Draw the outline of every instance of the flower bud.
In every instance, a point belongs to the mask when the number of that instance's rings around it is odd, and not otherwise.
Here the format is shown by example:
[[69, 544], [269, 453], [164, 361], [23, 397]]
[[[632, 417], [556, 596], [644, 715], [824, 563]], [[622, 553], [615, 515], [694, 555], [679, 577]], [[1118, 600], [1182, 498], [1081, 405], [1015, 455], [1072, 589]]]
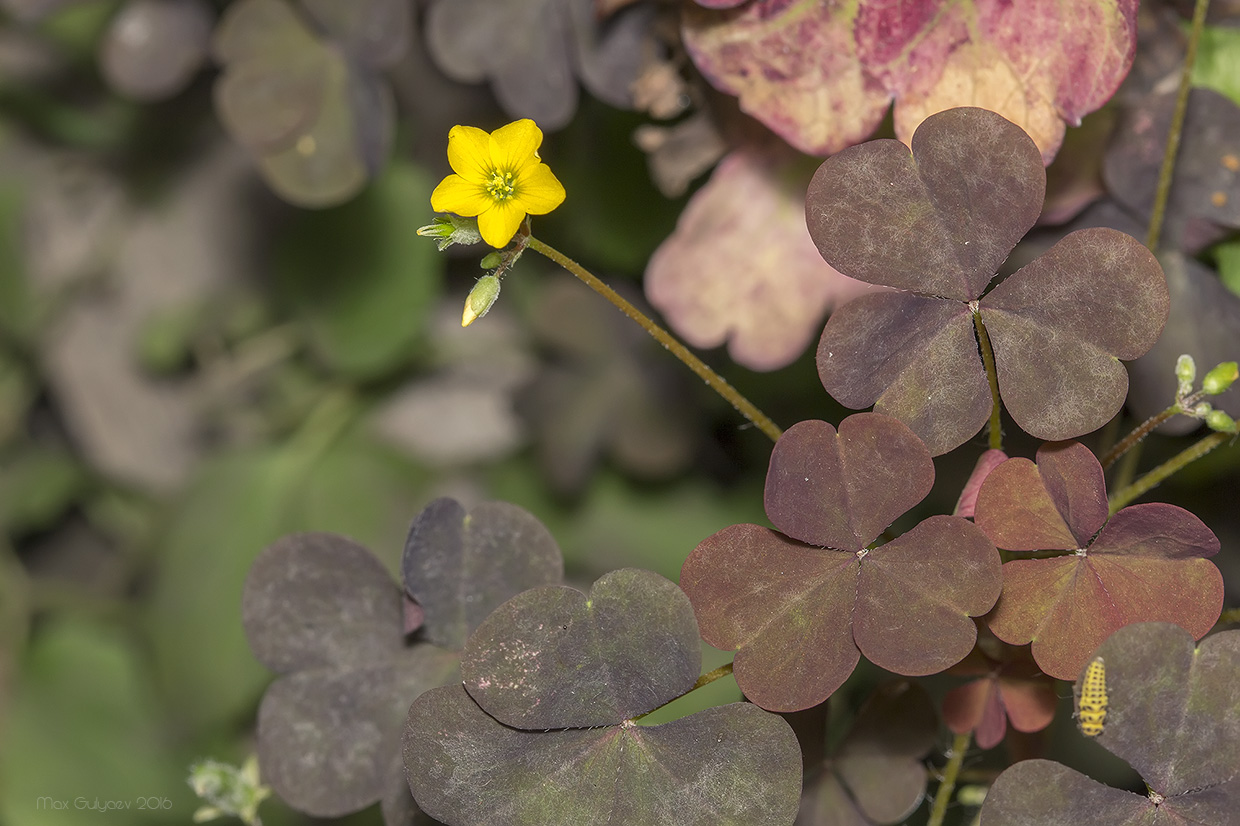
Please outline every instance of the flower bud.
[[498, 298], [500, 291], [500, 279], [493, 275], [486, 275], [478, 280], [466, 300], [462, 318], [462, 327], [466, 327], [486, 314]]
[[475, 219], [448, 214], [435, 217], [431, 224], [419, 228], [415, 231], [419, 236], [436, 238], [438, 249], [442, 251], [453, 244], [470, 245], [479, 243], [482, 239]]
[[1204, 419], [1211, 413], [1213, 409], [1211, 404], [1207, 402], [1200, 402], [1193, 407], [1191, 411], [1191, 415], [1200, 419]]
[[1209, 428], [1215, 431], [1231, 433], [1237, 433], [1237, 424], [1235, 420], [1224, 411], [1215, 409], [1211, 411], [1205, 418], [1206, 423]]
[[1240, 375], [1240, 368], [1235, 361], [1220, 364], [1208, 372], [1203, 380], [1202, 389], [1206, 395], [1217, 395], [1227, 390]]
[[500, 253], [496, 251], [493, 251], [484, 256], [480, 262], [480, 267], [484, 269], [494, 269], [500, 266], [502, 262], [502, 257]]
[[1192, 388], [1196, 375], [1196, 368], [1194, 360], [1191, 355], [1183, 354], [1177, 360], [1175, 367], [1175, 373], [1178, 383], [1177, 397], [1186, 396], [1192, 392]]

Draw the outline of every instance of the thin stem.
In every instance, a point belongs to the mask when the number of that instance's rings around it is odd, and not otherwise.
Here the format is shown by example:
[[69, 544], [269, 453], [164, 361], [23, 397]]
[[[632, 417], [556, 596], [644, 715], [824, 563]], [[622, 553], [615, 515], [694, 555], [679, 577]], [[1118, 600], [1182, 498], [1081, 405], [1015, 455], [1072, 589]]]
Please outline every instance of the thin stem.
[[1195, 7], [1179, 88], [1161, 168], [1145, 245], [1152, 251], [1157, 251], [1173, 176], [1173, 172], [1182, 133], [1190, 89], [1192, 70], [1195, 63], [1198, 46], [1203, 30], [1209, 0], [1197, 0]]
[[1240, 623], [1240, 608], [1233, 608], [1222, 612], [1218, 621], [1216, 627], [1223, 625]]
[[778, 426], [725, 380], [661, 327], [583, 267], [563, 254], [532, 236], [528, 236], [526, 240], [528, 247], [542, 254], [567, 270], [604, 297], [638, 324], [703, 380], [715, 391], [773, 441], [777, 441], [782, 432]]
[[1181, 412], [1181, 408], [1178, 402], [1147, 419], [1111, 448], [1100, 460], [1104, 470], [1108, 469], [1122, 456], [1147, 436], [1159, 425]]
[[1135, 477], [1145, 442], [1139, 442], [1127, 453], [1119, 461], [1117, 469], [1110, 482], [1110, 488], [1117, 490], [1122, 489], [1130, 485]]
[[1193, 445], [1147, 473], [1130, 485], [1123, 488], [1109, 498], [1109, 512], [1113, 514], [1156, 486], [1173, 474], [1194, 461], [1204, 456], [1234, 436], [1232, 433], [1215, 432], [1204, 437]]
[[944, 768], [941, 781], [932, 805], [927, 826], [942, 826], [948, 805], [953, 797], [957, 779], [966, 753], [971, 741], [971, 731], [954, 736], [948, 762]]
[[690, 691], [695, 690], [726, 676], [733, 672], [733, 663], [729, 662], [699, 677]]
[[730, 674], [733, 672], [733, 663], [729, 662], [724, 665], [717, 668], [700, 676], [692, 687], [682, 694], [650, 711], [635, 716], [631, 719], [636, 722], [647, 716], [694, 691]]
[[976, 308], [973, 312], [973, 318], [980, 344], [980, 349], [992, 396], [992, 407], [989, 423], [989, 448], [998, 450], [1002, 450], [1002, 435], [1000, 413], [1000, 397], [992, 344], [979, 312]]

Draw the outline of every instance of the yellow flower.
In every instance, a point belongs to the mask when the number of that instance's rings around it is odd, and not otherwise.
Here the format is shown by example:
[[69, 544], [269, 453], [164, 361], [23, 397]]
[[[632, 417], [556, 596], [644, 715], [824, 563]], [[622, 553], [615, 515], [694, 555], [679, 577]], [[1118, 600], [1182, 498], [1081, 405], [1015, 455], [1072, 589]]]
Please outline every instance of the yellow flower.
[[489, 134], [479, 128], [457, 125], [450, 130], [447, 153], [450, 164], [456, 174], [450, 175], [437, 186], [431, 197], [432, 208], [439, 212], [449, 212], [466, 217], [476, 216], [481, 237], [493, 247], [502, 248], [509, 243], [526, 214], [546, 214], [560, 205], [566, 196], [564, 188], [545, 163], [541, 163], [537, 150], [542, 141], [542, 132], [532, 120], [522, 118]]

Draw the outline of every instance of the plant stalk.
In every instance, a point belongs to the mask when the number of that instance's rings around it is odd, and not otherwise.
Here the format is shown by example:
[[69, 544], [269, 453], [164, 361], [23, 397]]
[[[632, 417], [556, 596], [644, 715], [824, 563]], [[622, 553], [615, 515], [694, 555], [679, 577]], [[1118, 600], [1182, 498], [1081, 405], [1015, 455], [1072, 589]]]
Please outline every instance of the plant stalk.
[[683, 694], [647, 712], [634, 716], [632, 720], [637, 721], [696, 690], [730, 674], [733, 672], [733, 662], [729, 662], [703, 675], [698, 678], [694, 685]]
[[558, 264], [596, 291], [638, 324], [650, 335], [667, 349], [722, 397], [773, 441], [777, 441], [782, 432], [774, 422], [719, 375], [661, 327], [578, 263], [531, 235], [526, 238], [526, 245]]
[[1222, 612], [1218, 621], [1215, 627], [1231, 624], [1240, 623], [1240, 608], [1232, 608]]
[[953, 797], [958, 776], [971, 741], [971, 731], [954, 737], [948, 761], [942, 773], [942, 778], [931, 808], [927, 826], [942, 826], [949, 803]]
[[1002, 450], [1002, 434], [1000, 412], [1000, 397], [992, 344], [987, 331], [978, 310], [974, 309], [973, 318], [979, 341], [981, 353], [992, 396], [992, 408], [989, 421], [989, 445], [991, 449]]
[[1196, 59], [1199, 42], [1203, 31], [1209, 0], [1196, 0], [1183, 68], [1157, 187], [1145, 244], [1152, 251], [1157, 251], [1172, 183], [1174, 166], [1178, 152], [1190, 91], [1192, 70]]
[[1109, 499], [1109, 513], [1113, 514], [1192, 462], [1204, 456], [1234, 436], [1234, 434], [1222, 432], [1213, 432], [1159, 466], [1151, 470], [1131, 484], [1114, 493]]
[[1155, 428], [1182, 411], [1178, 402], [1167, 408], [1144, 421], [1117, 443], [1101, 458], [1100, 462], [1104, 470], [1108, 469], [1121, 457], [1152, 432]]

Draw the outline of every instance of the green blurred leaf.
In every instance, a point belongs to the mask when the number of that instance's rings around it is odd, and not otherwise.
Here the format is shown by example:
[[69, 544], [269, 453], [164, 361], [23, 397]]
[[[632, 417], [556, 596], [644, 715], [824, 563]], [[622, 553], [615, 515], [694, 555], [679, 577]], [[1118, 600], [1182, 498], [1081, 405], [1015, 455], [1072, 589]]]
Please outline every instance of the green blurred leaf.
[[408, 163], [394, 162], [362, 196], [339, 208], [303, 214], [282, 240], [276, 258], [281, 295], [307, 327], [316, 350], [335, 369], [363, 379], [385, 374], [407, 360], [440, 288], [443, 264], [433, 245], [417, 237], [414, 230], [430, 214], [429, 199], [432, 184], [422, 170]]
[[19, 339], [29, 335], [32, 320], [31, 301], [26, 280], [22, 251], [22, 200], [20, 192], [13, 186], [0, 187], [0, 330]]
[[0, 753], [6, 770], [6, 793], [0, 804], [0, 819], [10, 826], [105, 826], [120, 824], [187, 822], [197, 800], [185, 784], [180, 757], [171, 753], [142, 664], [131, 642], [113, 629], [72, 619], [60, 619], [43, 627], [30, 644]]
[[210, 461], [187, 493], [160, 545], [164, 554], [155, 578], [148, 620], [160, 683], [189, 725], [206, 728], [241, 714], [256, 701], [271, 674], [255, 660], [245, 640], [239, 608], [244, 580], [257, 553], [286, 533], [311, 530], [336, 531], [374, 548], [393, 570], [403, 546], [403, 534], [420, 501], [417, 490], [421, 477], [397, 457], [361, 437], [347, 437], [325, 448], [296, 440], [287, 446], [229, 454]]
[[653, 251], [672, 231], [685, 199], [670, 200], [659, 193], [650, 179], [643, 153], [632, 144], [629, 134], [643, 122], [640, 116], [607, 108], [602, 103], [583, 99], [580, 113], [561, 134], [550, 135], [540, 153], [567, 189], [566, 205], [547, 216], [539, 216], [533, 221], [534, 235], [545, 238], [574, 257], [601, 268], [639, 274]]
[[1235, 294], [1240, 295], [1240, 241], [1219, 244], [1215, 249], [1220, 276], [1225, 286]]
[[0, 468], [0, 527], [15, 533], [34, 531], [49, 528], [82, 493], [86, 480], [85, 471], [78, 462], [62, 450], [26, 444], [14, 453], [7, 456]]
[[1206, 26], [1198, 46], [1197, 58], [1193, 68], [1192, 85], [1214, 89], [1240, 105], [1240, 30], [1230, 27]]
[[0, 349], [0, 445], [5, 444], [21, 430], [29, 407], [34, 397], [34, 387], [27, 373], [17, 361], [11, 358], [9, 354]]
[[763, 521], [761, 487], [751, 483], [728, 489], [696, 479], [660, 486], [638, 485], [614, 471], [599, 471], [575, 508], [552, 496], [536, 466], [526, 458], [495, 466], [487, 485], [492, 496], [521, 506], [539, 516], [559, 542], [569, 566], [597, 577], [608, 570], [623, 567], [643, 567], [675, 580], [686, 557], [702, 539], [737, 521]]

